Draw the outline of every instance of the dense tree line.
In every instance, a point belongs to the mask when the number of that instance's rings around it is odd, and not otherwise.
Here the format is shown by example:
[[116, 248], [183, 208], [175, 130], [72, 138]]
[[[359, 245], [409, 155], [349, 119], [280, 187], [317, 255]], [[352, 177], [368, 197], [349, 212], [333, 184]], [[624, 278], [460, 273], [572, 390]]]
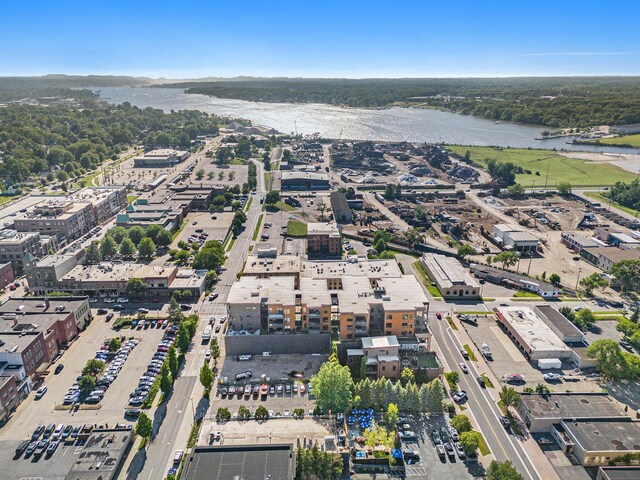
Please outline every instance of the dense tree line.
[[46, 176], [49, 181], [57, 177], [61, 181], [76, 177], [96, 167], [106, 159], [115, 158], [124, 149], [132, 145], [143, 144], [146, 148], [165, 147], [177, 147], [187, 149], [198, 135], [218, 133], [219, 117], [196, 111], [182, 111], [166, 114], [162, 110], [149, 108], [141, 109], [132, 106], [127, 102], [118, 106], [101, 104], [92, 99], [81, 100], [81, 108], [66, 105], [38, 106], [12, 103], [0, 109], [0, 174], [7, 186], [17, 184], [33, 176]]
[[620, 182], [615, 183], [605, 195], [613, 201], [619, 204], [636, 210], [640, 210], [640, 181], [637, 179], [630, 183]]
[[224, 98], [233, 98], [254, 101], [301, 103], [322, 103], [360, 107], [384, 107], [395, 103], [410, 104], [422, 103], [461, 113], [482, 116], [491, 119], [557, 127], [581, 127], [604, 124], [624, 124], [640, 122], [640, 82], [638, 77], [555, 77], [551, 78], [421, 79], [251, 79], [240, 81], [192, 82], [171, 84], [166, 86], [186, 89], [188, 93], [204, 94]]

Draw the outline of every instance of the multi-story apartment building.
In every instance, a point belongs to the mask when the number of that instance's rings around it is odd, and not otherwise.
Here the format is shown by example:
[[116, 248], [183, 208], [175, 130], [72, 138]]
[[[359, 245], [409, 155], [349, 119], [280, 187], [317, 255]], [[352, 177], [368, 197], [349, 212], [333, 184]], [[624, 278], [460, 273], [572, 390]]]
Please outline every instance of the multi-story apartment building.
[[326, 223], [309, 223], [307, 227], [307, 248], [309, 257], [324, 258], [339, 258], [341, 255], [341, 237], [338, 225], [334, 222], [328, 222]]
[[126, 187], [87, 187], [67, 197], [57, 197], [39, 203], [31, 207], [14, 219], [14, 228], [21, 232], [38, 232], [50, 235], [56, 235], [63, 241], [69, 241], [82, 235], [98, 224], [105, 221], [126, 205]]
[[428, 300], [414, 276], [401, 274], [395, 262], [386, 260], [375, 260], [351, 263], [343, 261], [300, 262], [300, 272], [281, 275], [275, 270], [273, 275], [266, 274], [281, 260], [275, 259], [271, 264], [265, 259], [257, 263], [251, 257], [246, 264], [253, 266], [249, 274], [240, 278], [232, 287], [228, 298], [227, 305], [231, 328], [238, 330], [259, 330], [266, 333], [336, 333], [343, 339], [352, 339], [358, 336], [366, 336], [373, 332], [401, 337], [413, 336], [417, 328], [423, 327], [428, 309]]
[[25, 256], [27, 253], [34, 258], [40, 258], [52, 252], [56, 252], [59, 248], [56, 236], [46, 236], [36, 232], [18, 232], [15, 230], [2, 230], [0, 233], [0, 263], [10, 262], [16, 272], [22, 272], [24, 265]]

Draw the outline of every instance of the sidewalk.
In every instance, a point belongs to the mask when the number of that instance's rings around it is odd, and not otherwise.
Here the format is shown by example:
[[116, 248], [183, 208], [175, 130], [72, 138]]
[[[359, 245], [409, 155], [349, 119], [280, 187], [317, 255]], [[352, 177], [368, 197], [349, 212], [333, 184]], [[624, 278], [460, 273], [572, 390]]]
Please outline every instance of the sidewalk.
[[[557, 473], [534, 439], [530, 435], [525, 441], [519, 437], [514, 436], [522, 446], [524, 452], [536, 469], [541, 478], [545, 480], [561, 480]], [[499, 394], [501, 382], [495, 376], [484, 358], [475, 345], [462, 324], [454, 319], [451, 321], [456, 323], [458, 330], [451, 329], [451, 331], [462, 345], [467, 344], [472, 346], [477, 359], [476, 363], [479, 370], [483, 372], [489, 379], [496, 388], [486, 388], [489, 394], [496, 404], [500, 401]], [[515, 416], [522, 422], [517, 412], [515, 412]]]

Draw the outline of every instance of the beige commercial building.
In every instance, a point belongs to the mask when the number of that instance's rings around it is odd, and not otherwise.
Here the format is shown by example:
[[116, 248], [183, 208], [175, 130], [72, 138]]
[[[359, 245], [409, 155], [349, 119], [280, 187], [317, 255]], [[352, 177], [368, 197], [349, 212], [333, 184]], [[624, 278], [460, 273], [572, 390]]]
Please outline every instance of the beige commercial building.
[[429, 253], [425, 253], [421, 259], [421, 263], [429, 279], [434, 282], [443, 297], [452, 299], [457, 298], [480, 298], [480, 285], [477, 281], [460, 263], [457, 259], [443, 255]]

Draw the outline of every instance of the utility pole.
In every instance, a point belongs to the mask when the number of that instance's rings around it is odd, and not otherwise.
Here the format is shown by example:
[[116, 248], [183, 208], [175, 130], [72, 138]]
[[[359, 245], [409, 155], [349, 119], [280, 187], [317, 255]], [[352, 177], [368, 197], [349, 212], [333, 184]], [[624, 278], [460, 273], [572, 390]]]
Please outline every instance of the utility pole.
[[578, 286], [580, 278], [581, 270], [583, 269], [579, 268], [578, 273], [578, 277], [577, 277], [575, 289], [577, 293], [578, 290]]

